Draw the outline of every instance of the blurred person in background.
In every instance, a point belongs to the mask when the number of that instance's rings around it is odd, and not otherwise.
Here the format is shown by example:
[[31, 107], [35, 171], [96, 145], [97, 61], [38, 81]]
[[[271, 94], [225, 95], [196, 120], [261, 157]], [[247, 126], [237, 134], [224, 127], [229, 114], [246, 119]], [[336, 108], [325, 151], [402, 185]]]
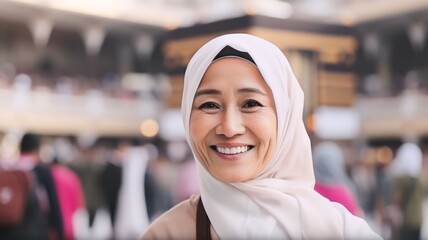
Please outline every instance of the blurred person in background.
[[149, 218], [147, 210], [145, 191], [145, 174], [148, 163], [154, 156], [151, 156], [149, 147], [145, 146], [129, 146], [124, 149], [121, 185], [118, 197], [117, 210], [114, 228], [115, 238], [120, 239], [138, 239], [149, 224]]
[[[116, 221], [116, 213], [117, 209], [119, 192], [122, 182], [122, 173], [124, 157], [124, 153], [129, 144], [124, 142], [117, 144], [119, 145], [109, 152], [106, 163], [101, 171], [99, 176], [99, 180], [101, 191], [105, 200], [107, 208], [109, 212], [110, 216], [111, 225], [114, 226]], [[114, 230], [113, 233], [114, 236]]]
[[148, 210], [151, 222], [168, 210], [174, 205], [174, 187], [176, 182], [177, 176], [177, 169], [168, 155], [166, 150], [161, 149], [157, 157], [151, 161], [150, 160], [147, 170], [148, 174], [149, 172], [150, 179], [155, 187], [152, 192], [152, 196], [149, 196], [151, 201], [148, 204]]
[[[168, 162], [171, 167], [169, 169], [165, 168], [163, 170], [168, 173], [170, 182], [169, 186], [171, 194], [171, 204], [174, 205], [190, 197], [199, 193], [199, 187], [197, 181], [197, 173], [195, 161], [191, 150], [188, 145], [186, 141], [171, 141], [166, 144], [166, 151], [168, 159]], [[166, 192], [168, 190], [165, 188]]]
[[103, 196], [99, 182], [99, 177], [105, 163], [105, 161], [98, 159], [97, 152], [98, 150], [95, 144], [88, 146], [79, 146], [80, 154], [70, 165], [70, 167], [78, 176], [82, 186], [85, 200], [86, 208], [89, 217], [88, 224], [90, 228], [93, 226], [97, 210], [101, 209], [105, 204], [105, 200]]
[[[144, 191], [146, 204], [147, 212], [149, 219], [150, 220], [154, 219], [156, 212], [156, 206], [158, 198], [157, 199], [158, 189], [158, 185], [156, 181], [156, 178], [154, 174], [150, 169], [151, 165], [151, 163], [157, 159], [159, 155], [158, 150], [154, 145], [150, 145], [151, 149], [155, 150], [155, 154], [149, 154], [150, 156], [150, 160], [146, 168], [144, 178]], [[151, 151], [149, 150], [149, 152], [153, 152]]]
[[314, 190], [315, 178], [313, 171], [310, 140], [302, 120], [304, 99], [302, 90], [287, 60], [281, 50], [271, 43], [258, 37], [246, 34], [228, 34], [213, 39], [200, 48], [191, 59], [185, 74], [182, 104], [182, 116], [187, 140], [196, 159], [201, 194], [182, 202], [155, 220], [142, 237], [144, 239], [320, 239], [380, 239], [364, 220], [351, 214], [340, 204], [330, 202]]
[[[124, 238], [127, 233], [126, 230], [118, 230], [119, 227], [114, 227], [117, 225], [123, 225], [127, 223], [123, 218], [129, 208], [133, 208], [131, 202], [134, 194], [142, 193], [140, 187], [144, 192], [146, 205], [142, 207], [147, 208], [147, 214], [150, 220], [154, 213], [154, 204], [155, 206], [157, 187], [154, 181], [152, 173], [146, 170], [144, 166], [145, 159], [144, 154], [141, 157], [142, 162], [138, 161], [133, 163], [127, 162], [129, 157], [129, 153], [133, 147], [131, 142], [125, 141], [119, 141], [112, 151], [108, 150], [106, 156], [107, 161], [102, 170], [99, 177], [99, 181], [102, 193], [104, 197], [110, 217], [111, 226], [113, 226], [112, 231], [113, 238]], [[141, 233], [141, 226], [138, 226], [138, 237]], [[138, 167], [144, 175], [142, 178], [139, 174]], [[149, 159], [156, 158], [150, 154]], [[135, 164], [137, 163], [143, 163], [142, 166]], [[125, 173], [127, 179], [124, 183]], [[134, 169], [130, 175], [130, 169]], [[138, 195], [136, 200], [141, 199]], [[150, 148], [147, 144], [145, 148]], [[120, 204], [119, 202], [119, 198], [121, 198]], [[118, 219], [117, 215], [121, 215]], [[144, 217], [144, 210], [142, 214]], [[125, 163], [127, 167], [125, 169]], [[122, 223], [117, 223], [119, 221]]]
[[3, 162], [0, 158], [0, 239], [16, 240], [27, 239], [34, 239], [41, 240], [50, 239], [50, 231], [48, 219], [49, 213], [49, 205], [46, 190], [39, 182], [34, 171], [35, 164], [39, 164], [38, 155], [31, 150], [29, 146], [37, 145], [37, 141], [31, 137], [26, 136], [21, 143], [21, 155], [16, 162], [8, 161]]
[[195, 160], [190, 150], [186, 145], [186, 150], [185, 155], [180, 163], [179, 163], [177, 171], [178, 173], [176, 183], [173, 188], [174, 194], [173, 200], [175, 204], [179, 203], [189, 198], [193, 195], [199, 194], [199, 190], [197, 172]]
[[[37, 185], [40, 186], [38, 193], [40, 204], [46, 215], [49, 228], [49, 239], [64, 239], [64, 233], [62, 213], [59, 203], [58, 195], [53, 175], [50, 166], [42, 162], [39, 156], [39, 153], [41, 145], [41, 139], [39, 135], [31, 133], [25, 133], [22, 138], [20, 145], [20, 155], [17, 163], [24, 168], [31, 169], [35, 173]], [[43, 229], [39, 230], [43, 232]]]
[[370, 152], [373, 172], [375, 179], [370, 197], [371, 211], [366, 215], [370, 215], [374, 221], [373, 223], [377, 225], [382, 235], [386, 239], [390, 239], [392, 234], [391, 229], [390, 221], [388, 216], [388, 207], [390, 203], [392, 189], [391, 180], [388, 173], [388, 170], [391, 164], [393, 156], [393, 151], [391, 147], [386, 145], [381, 146], [373, 147]]
[[69, 143], [66, 139], [58, 138], [53, 143], [54, 153], [52, 157], [51, 170], [52, 168], [52, 175], [54, 180], [63, 219], [64, 239], [68, 240], [72, 240], [76, 238], [75, 233], [75, 227], [73, 224], [73, 220], [74, 216], [77, 211], [85, 208], [85, 198], [80, 180], [76, 173], [69, 168], [66, 163], [70, 162], [70, 158], [73, 154], [71, 153], [72, 149], [71, 143]]
[[421, 229], [423, 221], [424, 186], [421, 180], [422, 160], [423, 156], [420, 147], [414, 143], [403, 143], [398, 149], [395, 157], [388, 170], [390, 175], [391, 193], [389, 204], [387, 207], [386, 212], [390, 220], [392, 228], [392, 239], [398, 239], [403, 240], [412, 239], [421, 239]]
[[376, 164], [375, 160], [368, 156], [373, 151], [369, 150], [367, 151], [361, 151], [365, 154], [359, 155], [360, 159], [354, 163], [350, 169], [350, 175], [352, 180], [355, 184], [359, 204], [364, 212], [366, 217], [373, 218], [373, 214], [375, 211], [375, 198], [378, 185], [377, 181], [378, 181], [376, 173]]
[[313, 153], [315, 178], [316, 177], [315, 190], [325, 197], [334, 202], [338, 202], [344, 206], [353, 214], [359, 216], [363, 216], [363, 212], [360, 207], [356, 195], [355, 185], [347, 175], [343, 151], [338, 144], [331, 142], [322, 142], [314, 147]]
[[15, 76], [16, 72], [15, 66], [13, 64], [9, 63], [6, 63], [0, 66], [0, 88], [10, 88], [12, 84], [12, 82]]

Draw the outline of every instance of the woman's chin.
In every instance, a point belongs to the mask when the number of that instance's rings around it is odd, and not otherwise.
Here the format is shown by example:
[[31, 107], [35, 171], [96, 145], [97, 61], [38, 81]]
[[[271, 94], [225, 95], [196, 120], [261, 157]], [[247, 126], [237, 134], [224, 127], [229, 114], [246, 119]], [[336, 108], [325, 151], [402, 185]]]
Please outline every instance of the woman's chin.
[[247, 174], [240, 174], [234, 173], [226, 174], [222, 173], [222, 174], [211, 173], [215, 178], [223, 182], [228, 183], [235, 183], [242, 182], [246, 181], [250, 179], [250, 176]]

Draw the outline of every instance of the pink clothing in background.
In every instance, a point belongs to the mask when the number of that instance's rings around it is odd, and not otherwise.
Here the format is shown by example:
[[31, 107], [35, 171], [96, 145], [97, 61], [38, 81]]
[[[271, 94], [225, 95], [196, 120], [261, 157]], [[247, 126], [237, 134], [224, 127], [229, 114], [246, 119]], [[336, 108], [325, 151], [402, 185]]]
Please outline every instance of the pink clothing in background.
[[79, 179], [77, 175], [71, 170], [66, 167], [59, 165], [52, 165], [52, 173], [54, 180], [60, 206], [63, 220], [64, 235], [65, 239], [74, 239], [73, 216], [76, 211], [80, 208], [84, 207], [84, 199], [82, 187]]
[[197, 172], [196, 165], [194, 161], [195, 160], [188, 160], [182, 164], [179, 173], [175, 188], [174, 204], [178, 203], [185, 200], [189, 198], [193, 195], [195, 195], [199, 194], [199, 189]]
[[346, 209], [354, 215], [357, 216], [361, 216], [362, 213], [360, 209], [356, 199], [348, 188], [342, 185], [338, 184], [333, 184], [325, 185], [327, 184], [316, 183], [315, 186], [315, 190], [323, 196], [330, 200], [330, 201], [339, 203], [343, 205]]

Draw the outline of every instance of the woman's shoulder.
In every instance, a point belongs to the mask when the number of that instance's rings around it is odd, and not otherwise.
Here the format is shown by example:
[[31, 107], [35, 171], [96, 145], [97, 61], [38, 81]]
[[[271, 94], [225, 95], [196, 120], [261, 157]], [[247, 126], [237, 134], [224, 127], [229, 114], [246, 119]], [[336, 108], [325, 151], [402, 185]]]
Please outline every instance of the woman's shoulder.
[[198, 195], [194, 195], [178, 204], [163, 214], [153, 221], [143, 235], [142, 239], [146, 240], [151, 239], [192, 239], [196, 238], [196, 212], [198, 203], [200, 196]]

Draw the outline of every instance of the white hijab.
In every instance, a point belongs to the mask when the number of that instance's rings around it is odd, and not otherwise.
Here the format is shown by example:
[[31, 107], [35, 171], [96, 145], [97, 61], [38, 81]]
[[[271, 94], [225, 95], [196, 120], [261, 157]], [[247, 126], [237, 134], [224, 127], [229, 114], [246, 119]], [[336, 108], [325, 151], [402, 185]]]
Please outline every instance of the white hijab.
[[408, 176], [417, 178], [420, 176], [422, 168], [423, 154], [420, 148], [417, 144], [413, 143], [404, 143], [397, 149], [396, 157], [391, 164], [390, 168], [390, 172], [393, 177]]
[[239, 183], [226, 183], [215, 179], [197, 160], [201, 196], [207, 213], [214, 229], [221, 239], [315, 239], [319, 238], [340, 239], [369, 239], [380, 238], [369, 227], [365, 221], [352, 215], [342, 206], [329, 201], [314, 191], [314, 177], [310, 141], [302, 120], [303, 104], [304, 99], [303, 92], [284, 54], [273, 44], [260, 38], [246, 34], [229, 34], [215, 38], [207, 43], [197, 51], [188, 64], [185, 75], [182, 103], [182, 114], [187, 140], [191, 147], [196, 159], [200, 159], [196, 151], [189, 132], [191, 110], [195, 93], [206, 70], [214, 58], [224, 47], [229, 46], [237, 50], [249, 53], [255, 62], [264, 79], [272, 90], [277, 112], [278, 134], [277, 146], [274, 156], [266, 167], [256, 179]]

